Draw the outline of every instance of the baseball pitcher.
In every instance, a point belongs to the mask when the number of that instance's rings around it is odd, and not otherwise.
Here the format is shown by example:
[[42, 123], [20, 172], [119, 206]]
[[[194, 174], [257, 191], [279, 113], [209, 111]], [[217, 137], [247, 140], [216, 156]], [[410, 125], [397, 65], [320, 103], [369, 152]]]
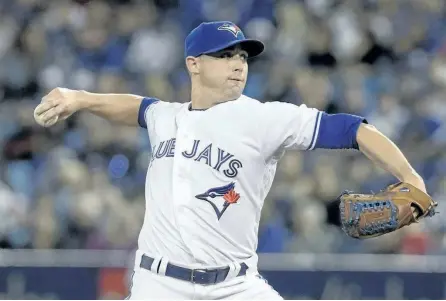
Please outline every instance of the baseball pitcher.
[[276, 102], [262, 102], [242, 94], [248, 75], [248, 59], [261, 54], [265, 45], [257, 40], [247, 39], [239, 28], [231, 22], [210, 22], [201, 24], [189, 33], [185, 41], [185, 62], [191, 81], [190, 99], [176, 104], [148, 97], [118, 94], [101, 94], [57, 88], [45, 96], [35, 110], [35, 121], [44, 126], [50, 126], [80, 110], [86, 110], [116, 123], [144, 127], [147, 131], [153, 149], [147, 173], [145, 196], [146, 204], [145, 218], [139, 237], [129, 299], [283, 299], [258, 273], [256, 253], [259, 221], [264, 200], [272, 184], [278, 162], [286, 150], [345, 149], [357, 149], [396, 177], [400, 182], [383, 189], [380, 193], [367, 195], [345, 192], [337, 200], [343, 229], [347, 235], [356, 238], [369, 238], [391, 232], [435, 213], [436, 204], [426, 192], [424, 181], [411, 166], [397, 146], [361, 117], [348, 114], [329, 114], [307, 106]]

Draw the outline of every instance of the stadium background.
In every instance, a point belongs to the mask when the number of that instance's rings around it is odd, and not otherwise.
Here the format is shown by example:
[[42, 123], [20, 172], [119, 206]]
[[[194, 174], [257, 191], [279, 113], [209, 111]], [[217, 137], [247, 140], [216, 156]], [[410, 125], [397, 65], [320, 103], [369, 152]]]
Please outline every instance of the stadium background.
[[[169, 101], [188, 102], [189, 83], [183, 60], [183, 41], [188, 32], [201, 21], [229, 20], [238, 24], [247, 36], [262, 39], [266, 44], [267, 52], [250, 63], [250, 74], [245, 94], [262, 100], [301, 103], [329, 112], [347, 112], [364, 116], [399, 145], [426, 181], [428, 190], [439, 203], [440, 212], [445, 201], [446, 185], [446, 101], [446, 2], [442, 0], [159, 0], [72, 1], [68, 0], [8, 0], [0, 2], [0, 248], [0, 298], [21, 299], [25, 296], [49, 298], [122, 298], [126, 293], [128, 258], [132, 254], [144, 213], [143, 190], [150, 145], [144, 130], [113, 125], [88, 113], [79, 113], [67, 121], [49, 129], [38, 127], [32, 117], [33, 110], [45, 93], [57, 86], [107, 93], [131, 93], [156, 97]], [[344, 190], [376, 191], [395, 180], [355, 151], [316, 151], [309, 153], [288, 153], [281, 162], [271, 191], [265, 203], [259, 237], [259, 253], [273, 253], [275, 260], [263, 256], [267, 279], [287, 297], [305, 296], [312, 298], [446, 298], [446, 270], [439, 264], [446, 261], [446, 225], [441, 215], [392, 234], [366, 241], [349, 240], [335, 225], [335, 212], [326, 204]], [[100, 250], [102, 260], [88, 250]], [[56, 250], [52, 253], [40, 254], [38, 250]], [[291, 262], [292, 271], [281, 270]], [[77, 250], [67, 258], [65, 251]], [[284, 264], [271, 267], [271, 261]]]

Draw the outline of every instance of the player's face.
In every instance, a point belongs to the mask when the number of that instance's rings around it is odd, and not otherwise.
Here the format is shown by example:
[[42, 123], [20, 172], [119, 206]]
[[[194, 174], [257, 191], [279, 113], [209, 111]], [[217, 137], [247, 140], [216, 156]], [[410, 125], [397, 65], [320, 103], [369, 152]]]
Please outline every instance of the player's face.
[[208, 55], [204, 55], [200, 57], [200, 79], [203, 85], [216, 90], [220, 92], [225, 100], [232, 100], [240, 97], [246, 84], [248, 70], [248, 66], [247, 62], [248, 54], [237, 45]]

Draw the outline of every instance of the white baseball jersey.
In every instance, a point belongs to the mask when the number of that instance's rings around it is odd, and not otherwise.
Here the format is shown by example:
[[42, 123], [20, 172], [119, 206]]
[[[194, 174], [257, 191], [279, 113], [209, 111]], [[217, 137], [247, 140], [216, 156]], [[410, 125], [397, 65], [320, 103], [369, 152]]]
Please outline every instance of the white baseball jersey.
[[278, 160], [286, 149], [308, 150], [313, 148], [317, 138], [321, 112], [307, 107], [277, 102], [263, 103], [243, 95], [239, 99], [219, 104], [206, 110], [190, 110], [190, 103], [170, 103], [159, 101], [150, 105], [143, 113], [153, 151], [148, 170], [146, 184], [146, 210], [144, 222], [138, 241], [140, 251], [153, 256], [166, 256], [171, 262], [193, 267], [224, 266], [231, 262], [243, 262], [249, 258], [257, 260], [258, 229], [263, 203], [273, 181]]

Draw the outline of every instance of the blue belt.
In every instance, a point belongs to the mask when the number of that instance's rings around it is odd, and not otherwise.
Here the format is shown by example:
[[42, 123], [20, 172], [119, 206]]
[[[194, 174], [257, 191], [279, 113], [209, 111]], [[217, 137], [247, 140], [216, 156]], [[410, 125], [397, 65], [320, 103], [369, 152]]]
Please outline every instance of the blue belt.
[[[224, 281], [229, 272], [230, 268], [229, 267], [217, 269], [190, 269], [178, 266], [168, 263], [166, 268], [165, 275], [174, 278], [181, 280], [188, 281], [192, 283], [205, 285], [208, 284], [216, 284]], [[150, 271], [153, 261], [154, 263], [154, 259], [145, 255], [143, 255], [141, 259], [140, 267]], [[237, 276], [242, 276], [246, 274], [248, 267], [245, 263], [240, 263], [241, 268]], [[159, 272], [159, 265], [156, 271]]]

